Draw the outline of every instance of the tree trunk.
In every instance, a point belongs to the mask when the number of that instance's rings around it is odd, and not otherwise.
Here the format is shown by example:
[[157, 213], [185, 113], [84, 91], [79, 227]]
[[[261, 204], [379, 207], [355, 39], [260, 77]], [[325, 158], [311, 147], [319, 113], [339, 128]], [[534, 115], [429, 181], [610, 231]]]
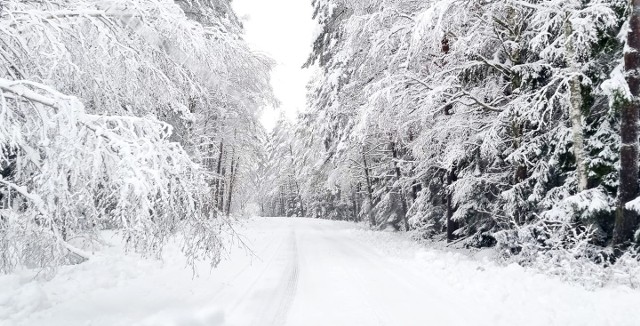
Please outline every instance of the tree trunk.
[[398, 159], [398, 154], [395, 142], [391, 142], [391, 146], [393, 159], [394, 168], [396, 176], [396, 181], [398, 184], [398, 189], [400, 197], [402, 211], [401, 212], [401, 218], [405, 226], [405, 231], [410, 231], [407, 215], [408, 210], [403, 188], [400, 184], [401, 178], [402, 177], [400, 168], [397, 161]]
[[355, 194], [352, 194], [351, 200], [352, 208], [353, 209], [351, 218], [352, 218], [354, 222], [357, 222], [357, 203]]
[[448, 190], [447, 188], [446, 208], [446, 212], [447, 242], [451, 242], [451, 241], [455, 240], [454, 231], [458, 229], [459, 226], [457, 222], [452, 219], [453, 213], [455, 212], [455, 208], [453, 204], [452, 197], [453, 192], [450, 187], [456, 178], [455, 171], [455, 167], [452, 167], [451, 170], [447, 171], [447, 182]]
[[571, 77], [569, 82], [570, 100], [570, 117], [572, 126], [573, 148], [576, 163], [577, 185], [577, 191], [580, 192], [587, 189], [587, 174], [585, 162], [583, 124], [583, 117], [582, 113], [583, 99], [581, 93], [581, 84], [574, 45], [571, 36], [573, 33], [573, 28], [568, 16], [565, 22], [565, 38], [567, 53], [567, 57], [569, 61]]
[[363, 150], [362, 154], [364, 169], [365, 178], [366, 178], [368, 196], [369, 204], [367, 210], [368, 217], [371, 228], [376, 226], [375, 216], [372, 214], [373, 206], [373, 192], [372, 187], [367, 160], [364, 152]]
[[239, 158], [235, 159], [233, 156], [232, 158], [230, 174], [230, 178], [228, 194], [227, 206], [226, 213], [227, 217], [230, 216], [232, 200], [234, 184], [235, 184], [236, 177], [239, 166]]
[[640, 0], [631, 0], [632, 9], [627, 38], [627, 49], [624, 55], [626, 78], [632, 97], [621, 109], [621, 124], [620, 131], [621, 135], [620, 158], [620, 175], [618, 193], [618, 206], [616, 211], [615, 226], [613, 236], [613, 245], [617, 247], [624, 246], [633, 240], [634, 234], [638, 226], [638, 217], [635, 211], [627, 209], [624, 205], [638, 196], [638, 127], [640, 104], [638, 99], [640, 94], [640, 76], [639, 72], [640, 66]]
[[217, 198], [218, 205], [218, 209], [221, 214], [224, 214], [225, 206], [226, 193], [227, 183], [227, 177], [226, 179], [227, 172], [226, 167], [223, 167], [221, 171], [220, 179], [220, 187], [219, 192]]
[[294, 175], [292, 175], [291, 178], [295, 187], [296, 191], [294, 203], [296, 200], [298, 204], [299, 202], [300, 208], [300, 217], [304, 217], [305, 215], [305, 211], [304, 206], [303, 199], [300, 186], [299, 187], [299, 183]]
[[278, 215], [282, 217], [285, 217], [286, 215], [285, 210], [286, 212], [285, 202], [285, 198], [284, 189], [281, 189], [280, 192], [280, 198], [279, 213]]
[[220, 209], [221, 211], [221, 206], [220, 199], [222, 183], [222, 164], [224, 145], [224, 140], [220, 140], [219, 151], [219, 155], [218, 157], [216, 173], [217, 173], [216, 177], [218, 178], [216, 182], [216, 189], [214, 195], [215, 204], [219, 211]]

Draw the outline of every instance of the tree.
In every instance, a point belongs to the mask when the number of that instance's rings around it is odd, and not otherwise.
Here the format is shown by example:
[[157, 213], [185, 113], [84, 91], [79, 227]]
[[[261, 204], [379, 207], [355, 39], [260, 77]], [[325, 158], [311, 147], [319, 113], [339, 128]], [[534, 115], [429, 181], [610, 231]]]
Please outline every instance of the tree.
[[215, 264], [219, 259], [219, 252], [215, 249], [209, 252], [205, 248], [219, 248], [220, 242], [217, 232], [202, 232], [212, 229], [211, 210], [203, 206], [208, 192], [205, 182], [207, 175], [178, 144], [167, 141], [171, 134], [171, 126], [154, 119], [95, 115], [87, 114], [78, 99], [60, 94], [44, 85], [26, 81], [11, 81], [0, 78], [0, 98], [3, 104], [0, 134], [2, 140], [10, 150], [1, 151], [0, 161], [8, 161], [8, 153], [19, 153], [15, 168], [7, 178], [0, 179], [1, 188], [7, 196], [8, 216], [3, 213], [0, 243], [5, 250], [0, 265], [3, 271], [11, 271], [17, 264], [52, 266], [69, 261], [68, 252], [83, 259], [89, 259], [90, 255], [70, 243], [76, 237], [94, 237], [95, 231], [105, 227], [118, 229], [133, 248], [149, 255], [157, 255], [170, 236], [179, 230], [189, 235], [194, 241], [184, 246], [189, 255], [206, 255]]
[[[377, 223], [402, 220], [402, 215], [426, 237], [461, 238], [469, 245], [495, 245], [494, 233], [542, 223], [572, 223], [576, 229], [587, 227], [597, 229], [593, 242], [605, 245], [612, 237], [613, 199], [617, 193], [616, 154], [617, 115], [608, 103], [609, 93], [601, 88], [615, 69], [622, 45], [616, 37], [623, 24], [624, 2], [592, 0], [496, 1], [402, 1], [376, 0], [353, 2], [324, 0], [315, 2], [317, 19], [323, 27], [308, 63], [319, 65], [317, 78], [310, 84], [310, 109], [307, 113], [317, 125], [314, 136], [323, 140], [325, 158], [341, 172], [345, 163], [354, 167], [341, 175], [355, 185], [371, 183], [371, 210]], [[362, 151], [368, 164], [369, 178], [362, 174]]]
[[640, 76], [638, 72], [640, 68], [640, 1], [632, 0], [630, 10], [629, 29], [627, 33], [627, 49], [624, 54], [624, 62], [625, 78], [630, 92], [629, 97], [621, 107], [620, 128], [621, 143], [620, 148], [620, 174], [618, 196], [618, 202], [615, 219], [615, 228], [613, 238], [613, 244], [617, 246], [624, 245], [633, 240], [638, 226], [638, 213], [626, 205], [638, 196], [638, 126], [640, 115]]
[[[218, 263], [222, 244], [219, 236], [227, 222], [223, 213], [229, 214], [240, 205], [239, 195], [247, 196], [245, 185], [250, 176], [243, 162], [251, 161], [259, 110], [274, 101], [269, 84], [270, 59], [252, 53], [240, 37], [241, 27], [226, 0], [200, 2], [159, 0], [125, 1], [11, 1], [4, 1], [0, 17], [0, 166], [2, 172], [0, 183], [0, 247], [4, 248], [0, 268], [6, 272], [19, 265], [52, 267], [69, 261], [70, 255], [85, 258], [90, 256], [72, 243], [78, 236], [93, 239], [100, 229], [118, 229], [130, 247], [148, 255], [159, 255], [168, 238], [182, 232], [186, 240], [183, 248], [192, 264], [195, 259], [208, 258], [214, 264]], [[211, 199], [218, 193], [224, 201], [219, 205]]]

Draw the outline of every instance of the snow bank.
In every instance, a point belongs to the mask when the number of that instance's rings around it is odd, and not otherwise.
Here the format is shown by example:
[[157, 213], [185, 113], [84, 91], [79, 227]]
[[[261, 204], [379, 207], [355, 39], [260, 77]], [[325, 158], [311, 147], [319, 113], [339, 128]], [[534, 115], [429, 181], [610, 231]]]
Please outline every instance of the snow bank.
[[[79, 265], [60, 267], [55, 275], [35, 270], [22, 270], [10, 275], [0, 276], [0, 326], [34, 325], [61, 326], [83, 325], [164, 326], [212, 326], [224, 324], [224, 313], [208, 301], [213, 297], [219, 284], [215, 283], [208, 262], [200, 262], [197, 267], [201, 275], [195, 278], [191, 269], [186, 266], [186, 259], [180, 251], [177, 241], [169, 245], [161, 261], [146, 259], [132, 253], [125, 255], [120, 237], [104, 233], [104, 237], [109, 246], [93, 256], [91, 260]], [[236, 256], [240, 258], [239, 263], [247, 263], [240, 250]]]

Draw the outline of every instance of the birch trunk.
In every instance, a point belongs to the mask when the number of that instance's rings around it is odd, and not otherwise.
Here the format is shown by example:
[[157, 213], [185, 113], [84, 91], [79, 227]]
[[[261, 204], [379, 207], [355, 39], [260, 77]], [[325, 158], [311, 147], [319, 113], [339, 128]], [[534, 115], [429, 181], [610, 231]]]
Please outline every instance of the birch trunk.
[[587, 189], [587, 174], [585, 162], [583, 124], [583, 117], [582, 112], [583, 100], [581, 92], [581, 84], [574, 45], [572, 40], [573, 26], [568, 16], [565, 22], [565, 39], [568, 59], [570, 67], [570, 71], [571, 75], [569, 83], [570, 99], [570, 118], [572, 127], [573, 145], [573, 150], [576, 162], [577, 186], [577, 191], [581, 192]]

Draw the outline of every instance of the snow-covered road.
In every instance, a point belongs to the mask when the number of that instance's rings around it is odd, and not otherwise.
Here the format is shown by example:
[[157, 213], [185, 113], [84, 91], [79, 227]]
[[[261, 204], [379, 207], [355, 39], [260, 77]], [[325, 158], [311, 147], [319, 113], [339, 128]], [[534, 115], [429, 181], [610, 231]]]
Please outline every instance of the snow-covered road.
[[[640, 292], [623, 287], [589, 290], [525, 270], [517, 266], [500, 267], [487, 259], [473, 259], [457, 253], [422, 248], [401, 234], [368, 231], [354, 224], [316, 220], [279, 218], [275, 219], [254, 219], [246, 225], [246, 241], [254, 251], [255, 257], [239, 249], [230, 251], [230, 257], [215, 270], [194, 279], [182, 265], [166, 258], [164, 263], [141, 260], [131, 256], [93, 261], [74, 267], [63, 268], [51, 282], [38, 282], [24, 276], [5, 276], [0, 278], [0, 325], [142, 325], [146, 326], [181, 325], [350, 325], [564, 325], [640, 325]], [[178, 253], [167, 252], [169, 258]]]

